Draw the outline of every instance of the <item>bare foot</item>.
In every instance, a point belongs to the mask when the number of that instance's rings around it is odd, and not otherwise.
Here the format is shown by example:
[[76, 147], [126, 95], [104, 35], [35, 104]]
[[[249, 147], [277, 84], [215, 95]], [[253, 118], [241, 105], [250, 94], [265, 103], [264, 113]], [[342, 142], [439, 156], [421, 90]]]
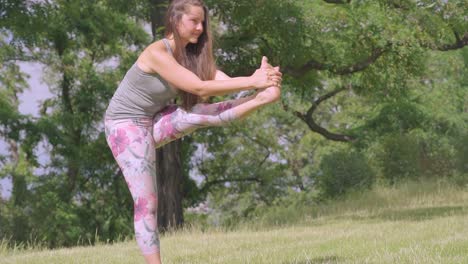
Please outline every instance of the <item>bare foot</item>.
[[[267, 88], [259, 89], [257, 91], [255, 98], [256, 99], [260, 102], [266, 104], [273, 103], [279, 100], [281, 95], [281, 91], [280, 89], [281, 81], [280, 83], [279, 81], [278, 86], [272, 86]], [[275, 67], [274, 67], [268, 63], [268, 61], [267, 57], [263, 56], [261, 64], [260, 69], [274, 69], [274, 70], [279, 72], [279, 66]]]
[[272, 86], [261, 90], [256, 94], [255, 98], [262, 102], [267, 104], [272, 103], [273, 103], [279, 100], [281, 95], [281, 91], [279, 87], [275, 86]]

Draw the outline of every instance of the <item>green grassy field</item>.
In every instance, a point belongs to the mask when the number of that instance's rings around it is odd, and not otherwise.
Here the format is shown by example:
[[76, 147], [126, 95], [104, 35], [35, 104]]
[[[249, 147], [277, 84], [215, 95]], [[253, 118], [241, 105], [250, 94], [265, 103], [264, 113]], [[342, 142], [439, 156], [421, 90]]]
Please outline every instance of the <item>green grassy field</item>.
[[[224, 232], [213, 228], [202, 232], [198, 227], [164, 235], [161, 239], [163, 260], [164, 263], [311, 263], [468, 263], [468, 187], [462, 188], [446, 184], [433, 182], [422, 185], [418, 183], [406, 184], [395, 188], [379, 187], [367, 193], [350, 195], [347, 199], [311, 208], [297, 208], [296, 213], [290, 213], [291, 223], [285, 223], [281, 226], [261, 224], [246, 224], [234, 231]], [[135, 242], [131, 241], [109, 245], [101, 245], [55, 250], [12, 250], [0, 245], [0, 263], [144, 263]]]

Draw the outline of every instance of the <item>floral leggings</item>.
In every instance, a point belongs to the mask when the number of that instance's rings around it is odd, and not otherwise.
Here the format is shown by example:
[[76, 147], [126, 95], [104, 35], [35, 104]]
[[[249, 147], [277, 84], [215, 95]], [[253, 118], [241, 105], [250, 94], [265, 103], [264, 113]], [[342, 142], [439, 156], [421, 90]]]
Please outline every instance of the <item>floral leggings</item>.
[[105, 130], [107, 142], [124, 176], [134, 202], [134, 224], [136, 240], [141, 251], [144, 255], [154, 254], [160, 250], [159, 237], [157, 225], [157, 191], [153, 182], [155, 178], [155, 153], [154, 149], [194, 131], [198, 128], [210, 126], [218, 126], [226, 124], [237, 118], [232, 107], [241, 104], [241, 99], [212, 104], [197, 104], [188, 112], [174, 105], [167, 106], [155, 115], [154, 119], [148, 118], [118, 119], [118, 120], [105, 119]]

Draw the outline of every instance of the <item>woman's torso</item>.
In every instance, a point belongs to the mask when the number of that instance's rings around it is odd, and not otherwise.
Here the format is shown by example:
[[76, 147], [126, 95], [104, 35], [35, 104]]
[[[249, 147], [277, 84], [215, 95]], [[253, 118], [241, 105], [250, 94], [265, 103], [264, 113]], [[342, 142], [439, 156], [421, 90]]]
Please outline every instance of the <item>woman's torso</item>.
[[[177, 91], [168, 84], [160, 75], [146, 72], [139, 67], [136, 61], [127, 72], [114, 94], [106, 111], [106, 119], [122, 119], [146, 117], [151, 118], [160, 110], [168, 104], [177, 95]], [[168, 51], [172, 54], [170, 47], [165, 39], [162, 39]]]

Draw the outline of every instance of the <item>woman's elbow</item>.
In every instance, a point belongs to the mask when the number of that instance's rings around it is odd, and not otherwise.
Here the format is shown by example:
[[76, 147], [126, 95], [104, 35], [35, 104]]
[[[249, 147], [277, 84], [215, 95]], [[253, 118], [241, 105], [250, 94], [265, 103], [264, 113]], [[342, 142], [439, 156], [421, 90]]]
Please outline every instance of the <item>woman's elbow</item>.
[[192, 85], [190, 86], [178, 86], [180, 87], [179, 89], [187, 93], [192, 94], [196, 96], [197, 96], [201, 97], [206, 96], [207, 93], [205, 88], [201, 85]]

